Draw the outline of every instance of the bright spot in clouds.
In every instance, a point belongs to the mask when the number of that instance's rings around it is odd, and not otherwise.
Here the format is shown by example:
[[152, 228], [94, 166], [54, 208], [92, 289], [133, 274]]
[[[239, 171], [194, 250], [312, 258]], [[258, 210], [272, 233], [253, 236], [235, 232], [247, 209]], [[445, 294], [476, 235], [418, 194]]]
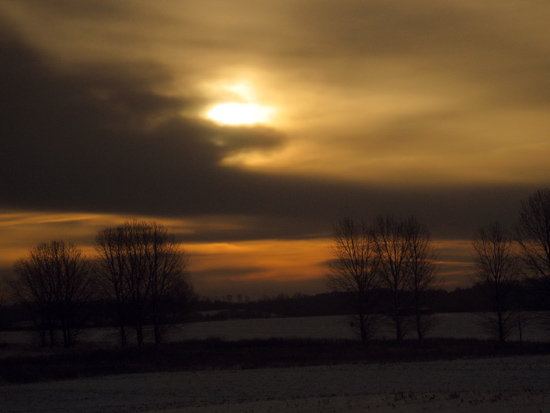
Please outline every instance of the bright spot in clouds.
[[270, 120], [272, 109], [252, 103], [242, 103], [230, 102], [228, 103], [218, 104], [209, 111], [207, 115], [209, 118], [222, 123], [234, 125], [245, 124], [266, 123]]
[[248, 83], [242, 82], [233, 84], [220, 86], [217, 86], [225, 92], [230, 92], [233, 96], [235, 101], [220, 103], [211, 108], [207, 113], [207, 117], [220, 123], [232, 125], [247, 125], [261, 123], [270, 123], [275, 112], [274, 107], [259, 104], [254, 90]]

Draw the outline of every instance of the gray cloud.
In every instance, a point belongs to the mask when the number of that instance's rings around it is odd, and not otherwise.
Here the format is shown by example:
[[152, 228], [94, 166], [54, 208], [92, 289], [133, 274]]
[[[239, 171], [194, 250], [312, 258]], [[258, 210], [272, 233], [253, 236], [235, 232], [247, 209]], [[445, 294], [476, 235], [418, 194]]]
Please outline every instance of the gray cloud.
[[[403, 189], [400, 185], [383, 188], [375, 185], [253, 172], [222, 166], [222, 160], [232, 154], [256, 150], [273, 152], [288, 143], [288, 137], [275, 129], [251, 127], [223, 127], [196, 117], [194, 113], [208, 101], [207, 97], [191, 93], [184, 97], [165, 94], [173, 81], [173, 70], [164, 64], [141, 60], [104, 59], [94, 63], [71, 64], [42, 51], [16, 30], [8, 30], [6, 24], [0, 36], [0, 103], [3, 120], [0, 124], [0, 206], [38, 210], [89, 211], [186, 217], [204, 215], [249, 216], [248, 225], [233, 231], [215, 231], [196, 236], [205, 240], [308, 237], [327, 233], [334, 220], [347, 215], [368, 219], [382, 213], [414, 214], [429, 224], [438, 236], [469, 237], [476, 226], [497, 218], [513, 223], [518, 202], [533, 189], [524, 185], [423, 186]], [[349, 76], [336, 61], [349, 55], [350, 59], [381, 57], [385, 59], [414, 57], [418, 65], [405, 71], [417, 72], [445, 62], [444, 71], [450, 71], [466, 54], [475, 55], [464, 64], [469, 71], [452, 72], [483, 80], [493, 68], [497, 74], [492, 90], [497, 97], [498, 86], [510, 81], [511, 74], [494, 66], [488, 56], [478, 65], [471, 63], [484, 52], [472, 44], [488, 18], [469, 11], [437, 10], [438, 18], [408, 9], [387, 8], [379, 1], [375, 7], [356, 2], [344, 7], [338, 2], [319, 9], [306, 4], [294, 7], [295, 18], [289, 34], [268, 42], [269, 50], [260, 40], [271, 33], [269, 27], [247, 42], [250, 32], [222, 43], [223, 34], [211, 34], [218, 40], [204, 54], [223, 47], [242, 48], [228, 60], [233, 63], [245, 53], [257, 54], [274, 63], [274, 72], [293, 61], [296, 75], [353, 87], [360, 78], [361, 67], [351, 67]], [[436, 133], [421, 136], [429, 119], [389, 127], [380, 134], [381, 138], [392, 137], [384, 152], [404, 139], [411, 149], [434, 141]], [[112, 12], [112, 2], [103, 2], [94, 10], [72, 10], [77, 14], [99, 19]], [[514, 96], [524, 94], [543, 96], [528, 78], [522, 84], [506, 89]], [[538, 48], [527, 51], [526, 64], [533, 65], [538, 73], [543, 71]], [[435, 62], [428, 54], [447, 50], [452, 39], [448, 62], [442, 54]], [[319, 66], [328, 58], [322, 70], [312, 73], [305, 69]], [[481, 36], [486, 46], [494, 37]], [[418, 137], [405, 137], [412, 129]], [[74, 2], [57, 2], [62, 8]], [[511, 57], [504, 68], [510, 68]], [[505, 48], [494, 53], [504, 54]]]
[[161, 95], [154, 90], [161, 84], [170, 80], [161, 68], [140, 64], [130, 67], [125, 64], [60, 70], [13, 35], [8, 35], [0, 45], [0, 57], [5, 63], [0, 70], [0, 84], [4, 121], [0, 126], [0, 137], [2, 141], [2, 189], [4, 205], [44, 208], [90, 208], [100, 210], [131, 210], [145, 212], [161, 211], [169, 213], [203, 210], [204, 205], [192, 206], [197, 198], [204, 198], [209, 186], [223, 198], [234, 190], [243, 174], [220, 167], [219, 162], [228, 154], [255, 149], [269, 150], [282, 144], [284, 139], [280, 133], [266, 128], [224, 128], [202, 120], [177, 115], [195, 102]]

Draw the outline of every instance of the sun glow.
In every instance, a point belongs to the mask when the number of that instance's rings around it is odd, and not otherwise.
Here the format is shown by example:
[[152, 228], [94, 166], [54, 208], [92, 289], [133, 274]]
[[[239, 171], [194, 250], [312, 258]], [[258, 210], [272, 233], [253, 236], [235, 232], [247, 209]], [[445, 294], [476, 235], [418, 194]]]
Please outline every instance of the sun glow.
[[248, 83], [242, 82], [232, 84], [218, 85], [216, 89], [224, 95], [223, 101], [216, 105], [210, 108], [206, 115], [209, 118], [222, 124], [235, 125], [248, 125], [271, 122], [275, 113], [274, 107], [265, 105], [258, 103], [258, 99], [254, 90]]
[[246, 124], [267, 123], [270, 119], [272, 110], [270, 108], [251, 103], [244, 103], [230, 102], [216, 105], [208, 112], [207, 116], [211, 119], [221, 123], [233, 125]]

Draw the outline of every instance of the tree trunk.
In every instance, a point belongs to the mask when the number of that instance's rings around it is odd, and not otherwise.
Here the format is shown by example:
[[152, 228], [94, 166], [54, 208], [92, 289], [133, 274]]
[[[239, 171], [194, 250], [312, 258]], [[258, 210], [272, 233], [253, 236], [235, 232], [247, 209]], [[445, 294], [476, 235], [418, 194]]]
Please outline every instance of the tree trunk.
[[498, 326], [499, 340], [502, 344], [505, 340], [505, 335], [504, 326], [502, 318], [502, 312], [500, 311], [499, 310], [497, 314], [498, 322]]
[[360, 328], [361, 340], [364, 343], [368, 341], [368, 335], [366, 323], [365, 316], [364, 314], [360, 314], [359, 317]]
[[124, 323], [121, 323], [119, 326], [119, 330], [121, 346], [124, 347], [128, 346], [127, 345], [127, 338]]
[[424, 337], [422, 326], [422, 316], [419, 308], [417, 308], [416, 311], [416, 319], [417, 335], [419, 340], [422, 340]]
[[137, 324], [135, 328], [136, 328], [136, 332], [137, 342], [138, 346], [139, 346], [143, 345], [144, 341], [143, 334], [143, 329], [141, 325], [139, 324]]

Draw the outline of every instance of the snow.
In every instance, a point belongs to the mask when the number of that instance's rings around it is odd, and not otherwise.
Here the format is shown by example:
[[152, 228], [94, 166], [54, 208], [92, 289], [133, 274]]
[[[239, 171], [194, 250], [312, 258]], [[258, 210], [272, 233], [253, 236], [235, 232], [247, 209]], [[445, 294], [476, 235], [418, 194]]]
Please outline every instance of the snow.
[[550, 410], [550, 356], [521, 357], [391, 364], [372, 364], [245, 370], [232, 370], [137, 374], [30, 384], [0, 386], [0, 411], [5, 412], [152, 412], [361, 412], [365, 411], [384, 412], [409, 412], [432, 411], [459, 412], [542, 412]]
[[[0, 385], [0, 412], [175, 412], [209, 413], [216, 412], [410, 412], [433, 411], [456, 412], [550, 412], [550, 355], [517, 357], [392, 364], [368, 364], [241, 370], [220, 370], [122, 375], [19, 385]], [[353, 338], [346, 316], [298, 318], [242, 320], [196, 323], [171, 331], [167, 339], [173, 341], [214, 337], [230, 340], [282, 337], [315, 338]], [[487, 338], [486, 334], [477, 324], [474, 314], [438, 314], [438, 327], [431, 332], [432, 337]], [[80, 337], [81, 342], [116, 344], [116, 332], [111, 329], [90, 329]], [[29, 343], [30, 336], [24, 332], [0, 332], [0, 342], [11, 344], [2, 351], [8, 357], [13, 343]], [[548, 332], [533, 322], [526, 326], [525, 340], [548, 340]], [[378, 336], [392, 338], [391, 330], [383, 329]]]

